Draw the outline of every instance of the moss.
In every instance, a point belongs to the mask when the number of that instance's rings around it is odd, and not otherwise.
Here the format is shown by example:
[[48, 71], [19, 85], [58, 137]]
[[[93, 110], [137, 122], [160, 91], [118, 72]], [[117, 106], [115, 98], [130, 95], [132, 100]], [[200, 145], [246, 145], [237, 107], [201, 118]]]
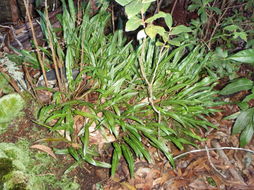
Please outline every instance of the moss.
[[13, 170], [13, 167], [12, 160], [11, 160], [8, 158], [0, 158], [0, 183], [3, 183], [3, 177], [9, 173]]

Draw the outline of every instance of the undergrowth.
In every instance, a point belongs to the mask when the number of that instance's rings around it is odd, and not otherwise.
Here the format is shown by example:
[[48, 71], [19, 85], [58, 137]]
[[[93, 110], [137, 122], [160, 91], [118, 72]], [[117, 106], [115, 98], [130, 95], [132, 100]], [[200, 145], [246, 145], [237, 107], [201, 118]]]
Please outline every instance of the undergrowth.
[[[153, 146], [168, 159], [173, 167], [174, 161], [171, 151], [172, 145], [183, 151], [185, 144], [196, 146], [196, 142], [206, 140], [199, 135], [199, 130], [206, 130], [210, 127], [215, 127], [205, 117], [217, 111], [213, 107], [222, 103], [214, 101], [217, 93], [213, 88], [219, 76], [223, 76], [224, 70], [231, 70], [230, 66], [218, 72], [216, 70], [217, 64], [210, 64], [219, 58], [226, 63], [237, 59], [229, 56], [224, 50], [218, 48], [215, 53], [210, 51], [200, 43], [194, 42], [190, 39], [185, 41], [183, 37], [194, 31], [190, 29], [181, 36], [186, 27], [177, 27], [173, 26], [171, 15], [160, 12], [143, 23], [141, 17], [138, 24], [150, 27], [144, 29], [152, 38], [145, 37], [139, 40], [139, 45], [134, 47], [131, 42], [127, 42], [123, 35], [123, 31], [119, 29], [112, 34], [105, 35], [105, 29], [110, 17], [106, 10], [108, 4], [104, 1], [98, 13], [92, 16], [89, 14], [90, 6], [85, 4], [82, 11], [77, 10], [72, 0], [67, 2], [62, 0], [63, 12], [58, 18], [62, 26], [62, 39], [58, 36], [56, 30], [51, 26], [46, 9], [44, 13], [40, 12], [42, 29], [49, 48], [39, 47], [35, 42], [36, 54], [32, 54], [24, 50], [18, 52], [22, 55], [19, 60], [26, 61], [32, 67], [42, 69], [46, 87], [35, 88], [31, 85], [35, 94], [38, 89], [49, 91], [53, 97], [51, 102], [40, 109], [36, 123], [45, 127], [62, 137], [57, 139], [65, 142], [68, 146], [63, 150], [57, 150], [56, 153], [70, 153], [76, 161], [85, 161], [96, 166], [111, 168], [111, 175], [115, 174], [120, 159], [124, 157], [129, 167], [130, 175], [134, 176], [134, 162], [136, 158], [144, 159], [150, 163], [154, 163], [154, 157], [149, 152], [149, 148]], [[114, 149], [111, 163], [103, 162], [100, 157], [102, 143], [111, 143]], [[46, 76], [46, 70], [55, 68], [57, 83], [55, 88], [49, 88]], [[172, 31], [161, 30], [152, 23], [159, 18], [165, 18], [167, 25]], [[208, 48], [211, 49], [215, 35], [210, 36]], [[179, 38], [178, 42], [168, 41], [167, 36]], [[73, 69], [79, 70], [78, 77], [73, 77]], [[156, 40], [156, 35], [161, 35], [164, 41]], [[203, 27], [207, 27], [205, 20], [201, 20]], [[129, 14], [135, 14], [129, 8]], [[202, 14], [206, 14], [208, 10], [203, 10]], [[66, 71], [66, 79], [62, 70]]]

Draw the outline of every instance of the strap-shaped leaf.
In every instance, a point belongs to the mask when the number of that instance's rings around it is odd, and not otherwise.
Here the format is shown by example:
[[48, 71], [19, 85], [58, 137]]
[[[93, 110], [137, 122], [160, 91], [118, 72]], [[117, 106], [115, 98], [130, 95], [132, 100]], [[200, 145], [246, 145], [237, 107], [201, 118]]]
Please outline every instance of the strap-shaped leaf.
[[136, 144], [127, 137], [124, 137], [124, 141], [130, 146], [135, 153], [137, 157], [142, 158], [143, 156], [142, 152], [137, 148]]
[[239, 78], [241, 79], [237, 79], [232, 82], [222, 89], [220, 92], [221, 95], [227, 95], [235, 93], [243, 90], [247, 90], [252, 89], [253, 85], [253, 81], [250, 80], [246, 78]]
[[174, 168], [175, 165], [174, 160], [168, 148], [164, 142], [157, 139], [157, 137], [156, 139], [154, 135], [149, 135], [151, 134], [144, 133], [145, 136], [151, 141], [153, 145], [162, 151]]
[[153, 161], [151, 157], [149, 152], [148, 151], [141, 142], [141, 140], [136, 139], [133, 135], [129, 135], [129, 136], [133, 142], [134, 142], [137, 147], [142, 153], [145, 158], [148, 162], [149, 163], [153, 163]]
[[119, 161], [122, 155], [121, 146], [116, 142], [113, 143], [114, 149], [114, 151], [112, 159], [111, 175], [112, 176], [114, 176], [116, 171], [119, 164]]
[[108, 163], [95, 160], [90, 156], [92, 155], [87, 154], [83, 157], [84, 159], [84, 160], [91, 164], [95, 166], [106, 168], [111, 168], [111, 164], [108, 164]]
[[127, 161], [130, 173], [130, 176], [133, 177], [134, 175], [134, 160], [133, 155], [128, 146], [124, 144], [121, 145], [122, 151], [122, 152], [126, 161]]
[[116, 115], [118, 118], [118, 116], [107, 110], [106, 110], [102, 113], [104, 113], [106, 124], [107, 122], [109, 126], [110, 128], [110, 129], [117, 138], [118, 135], [118, 130], [116, 128], [117, 120]]

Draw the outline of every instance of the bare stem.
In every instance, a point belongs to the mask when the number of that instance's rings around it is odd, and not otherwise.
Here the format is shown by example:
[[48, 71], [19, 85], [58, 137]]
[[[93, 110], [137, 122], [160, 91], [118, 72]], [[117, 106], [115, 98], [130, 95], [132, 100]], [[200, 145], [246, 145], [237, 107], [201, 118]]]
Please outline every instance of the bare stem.
[[48, 83], [45, 70], [44, 67], [44, 66], [41, 55], [40, 53], [38, 44], [35, 33], [32, 21], [29, 11], [28, 2], [27, 0], [23, 0], [25, 6], [26, 12], [26, 14], [28, 18], [32, 34], [36, 51], [40, 66], [41, 66], [42, 71], [46, 87], [48, 87]]

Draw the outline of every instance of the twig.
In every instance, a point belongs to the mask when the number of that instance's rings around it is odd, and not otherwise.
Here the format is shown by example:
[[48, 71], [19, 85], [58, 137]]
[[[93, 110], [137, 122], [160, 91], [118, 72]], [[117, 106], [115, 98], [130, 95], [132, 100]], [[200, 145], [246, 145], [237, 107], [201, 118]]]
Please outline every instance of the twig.
[[156, 68], [155, 68], [151, 82], [150, 83], [146, 75], [143, 63], [143, 59], [141, 59], [145, 57], [144, 52], [145, 50], [146, 38], [145, 38], [142, 45], [141, 56], [139, 56], [139, 63], [142, 77], [143, 77], [148, 87], [148, 100], [152, 107], [155, 112], [157, 113], [158, 117], [158, 123], [162, 122], [161, 121], [161, 114], [159, 110], [155, 107], [153, 99], [153, 84], [155, 76], [158, 66], [160, 60], [159, 59], [156, 65]]
[[[225, 9], [223, 13], [219, 17], [216, 23], [215, 22], [215, 26], [210, 36], [210, 38], [208, 44], [208, 48], [211, 49], [211, 45], [213, 36], [214, 36], [216, 31], [217, 31], [217, 29], [220, 25], [221, 21], [228, 10], [232, 2], [231, 0], [228, 5]], [[225, 1], [225, 0], [223, 1], [223, 5], [222, 6], [224, 5]]]
[[209, 150], [207, 151], [222, 150], [233, 150], [242, 151], [249, 152], [253, 154], [254, 154], [254, 151], [253, 151], [249, 149], [240, 148], [234, 147], [222, 147], [218, 148], [214, 148], [202, 149], [192, 150], [178, 155], [173, 158], [175, 160], [176, 160], [183, 156], [194, 153], [203, 152]]
[[20, 47], [22, 50], [24, 48], [22, 44], [17, 38], [17, 36], [13, 27], [14, 26], [8, 26], [0, 25], [0, 27], [5, 28], [6, 28], [10, 29], [14, 38], [14, 39]]
[[48, 87], [48, 83], [45, 70], [44, 67], [41, 55], [39, 51], [39, 48], [35, 33], [31, 17], [29, 11], [28, 5], [28, 1], [27, 0], [23, 0], [25, 6], [26, 12], [26, 14], [28, 18], [32, 34], [34, 42], [34, 46], [35, 45], [37, 51], [36, 51], [38, 58], [42, 71], [46, 87]]
[[171, 16], [172, 15], [174, 11], [178, 0], [175, 0], [175, 1], [172, 8], [171, 12]]
[[163, 2], [163, 0], [157, 0], [157, 7], [154, 13], [155, 14], [159, 12], [160, 10], [160, 8]]
[[222, 173], [220, 173], [222, 172], [218, 170], [215, 166], [211, 160], [210, 154], [208, 149], [206, 145], [205, 148], [205, 149], [207, 153], [208, 160], [212, 168], [220, 175], [224, 178], [227, 178], [227, 176], [226, 176]]
[[[234, 167], [229, 167], [229, 171], [234, 178], [234, 179], [239, 181], [243, 184], [245, 184], [244, 180], [238, 173], [235, 169]], [[225, 151], [219, 150], [217, 150], [218, 153], [220, 157], [224, 160], [225, 164], [231, 166], [230, 160], [229, 160], [227, 156], [224, 152]], [[216, 141], [212, 141], [212, 145], [216, 148], [220, 148], [221, 147], [219, 143]]]
[[[62, 92], [63, 90], [61, 78], [59, 71], [59, 67], [60, 69], [62, 68], [58, 66], [60, 65], [58, 64], [56, 55], [53, 44], [52, 35], [50, 30], [50, 26], [48, 12], [47, 0], [45, 0], [45, 9], [46, 25], [48, 33], [48, 38], [49, 44], [52, 54], [53, 64], [54, 62], [56, 76], [58, 83], [60, 91]], [[63, 72], [61, 71], [60, 71], [61, 73]]]

